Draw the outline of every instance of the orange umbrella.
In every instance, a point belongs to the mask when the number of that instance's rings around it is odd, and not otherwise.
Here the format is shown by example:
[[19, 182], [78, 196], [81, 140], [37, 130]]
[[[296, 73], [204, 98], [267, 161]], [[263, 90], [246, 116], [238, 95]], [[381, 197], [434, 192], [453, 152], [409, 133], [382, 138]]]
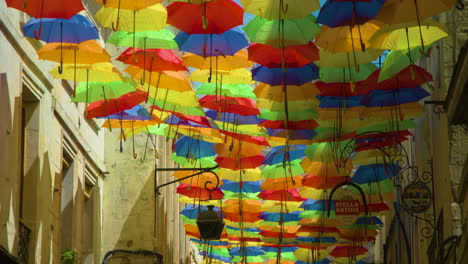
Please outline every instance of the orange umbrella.
[[274, 191], [287, 189], [292, 188], [298, 188], [302, 187], [302, 183], [301, 181], [302, 177], [301, 175], [297, 175], [292, 178], [291, 177], [272, 179], [274, 178], [267, 179], [263, 182], [260, 188], [263, 190], [270, 190]]
[[53, 61], [62, 63], [66, 63], [70, 64], [74, 63], [81, 64], [92, 64], [102, 62], [110, 62], [110, 56], [107, 52], [99, 43], [94, 40], [88, 40], [78, 44], [72, 43], [48, 43], [41, 47], [37, 52], [40, 59]]
[[215, 149], [219, 156], [234, 158], [240, 158], [257, 155], [259, 153], [264, 149], [264, 146], [259, 145], [252, 143], [238, 140], [227, 135], [224, 143], [215, 144], [213, 147]]
[[[179, 182], [184, 183], [201, 188], [204, 188], [205, 184], [207, 181], [216, 182], [216, 180], [215, 176], [211, 173], [202, 173], [201, 175], [195, 176], [191, 178], [181, 180], [182, 181]], [[201, 172], [199, 171], [193, 170], [195, 171], [179, 171], [175, 172], [172, 176], [180, 180], [181, 179], [188, 176]], [[222, 184], [222, 181], [220, 181], [219, 186], [223, 185]]]
[[165, 89], [168, 89], [180, 92], [192, 91], [191, 85], [184, 73], [181, 72], [167, 71], [158, 72], [152, 76], [148, 74], [144, 74], [144, 70], [138, 67], [134, 66], [128, 66], [124, 71], [128, 73], [135, 79], [142, 79], [143, 75], [145, 75], [144, 82], [151, 85], [153, 90], [158, 87]]
[[[316, 87], [312, 82], [310, 82], [300, 86], [290, 85], [287, 86], [288, 92], [288, 101], [303, 100], [312, 99], [310, 100], [317, 99], [314, 97], [320, 93]], [[254, 92], [258, 98], [262, 98], [267, 99], [278, 102], [282, 102], [285, 100], [284, 97], [283, 86], [271, 86], [267, 84], [263, 83], [259, 83], [254, 90]]]

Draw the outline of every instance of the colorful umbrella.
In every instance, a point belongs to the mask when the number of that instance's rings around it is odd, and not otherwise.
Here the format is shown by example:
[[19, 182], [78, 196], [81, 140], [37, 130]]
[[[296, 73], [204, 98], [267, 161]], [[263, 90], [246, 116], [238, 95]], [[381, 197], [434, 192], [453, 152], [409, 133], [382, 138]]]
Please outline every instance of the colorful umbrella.
[[146, 93], [137, 90], [137, 91], [129, 93], [115, 99], [111, 99], [103, 101], [99, 101], [89, 104], [87, 111], [87, 118], [105, 117], [125, 110], [130, 109], [143, 102], [146, 98]]
[[243, 24], [243, 9], [238, 4], [231, 0], [218, 0], [216, 1], [208, 1], [198, 4], [179, 2], [173, 2], [167, 6], [168, 16], [167, 23], [189, 34], [220, 34], [236, 26]]
[[398, 24], [412, 22], [419, 20], [421, 21], [425, 19], [430, 18], [439, 14], [450, 10], [458, 2], [455, 0], [432, 0], [428, 1], [414, 0], [409, 1], [386, 1], [390, 3], [384, 6], [376, 17], [376, 19], [385, 23], [386, 24]]
[[228, 112], [246, 116], [251, 115], [255, 115], [260, 114], [253, 100], [248, 98], [233, 97], [221, 96], [206, 95], [199, 100], [201, 107], [207, 108], [219, 111]]
[[361, 103], [368, 107], [395, 106], [401, 104], [407, 103], [416, 102], [430, 95], [427, 91], [420, 87], [415, 87], [413, 88], [399, 88], [388, 90], [373, 90], [367, 95], [362, 99]]
[[248, 42], [244, 35], [240, 30], [232, 29], [220, 34], [188, 34], [184, 32], [179, 32], [175, 38], [180, 50], [190, 52], [198, 55], [204, 57], [218, 56], [225, 55], [223, 56], [233, 55], [242, 49], [248, 46]]
[[233, 55], [221, 56], [206, 57], [199, 56], [195, 54], [190, 53], [186, 53], [182, 58], [183, 64], [187, 66], [196, 68], [201, 69], [207, 69], [224, 70], [228, 71], [240, 68], [248, 68], [252, 66], [252, 62], [247, 59], [247, 51], [241, 50]]
[[167, 12], [163, 5], [157, 4], [137, 11], [117, 8], [103, 7], [96, 13], [95, 18], [100, 21], [103, 27], [112, 28], [114, 31], [121, 30], [129, 32], [152, 31], [162, 30], [166, 26]]
[[[284, 50], [284, 66], [288, 68], [296, 68], [301, 67], [314, 61], [319, 59], [319, 51], [317, 47], [311, 42], [307, 43], [309, 44], [288, 46]], [[258, 43], [253, 43], [248, 49], [249, 60], [253, 61], [267, 67], [272, 68], [278, 68], [282, 67], [283, 53], [282, 49]]]
[[320, 8], [320, 4], [318, 0], [308, 1], [310, 0], [244, 0], [240, 0], [246, 12], [248, 12], [257, 16], [262, 17], [269, 19], [295, 19], [302, 18], [312, 13]]
[[46, 42], [80, 43], [87, 40], [99, 39], [99, 35], [96, 26], [87, 18], [79, 14], [78, 14], [68, 19], [48, 18], [30, 19], [22, 28], [25, 37], [37, 38]]
[[28, 14], [33, 17], [38, 18], [62, 18], [67, 19], [73, 16], [84, 9], [84, 7], [81, 0], [64, 1], [60, 0], [31, 0], [27, 1], [21, 0], [6, 0], [7, 6], [17, 9]]
[[187, 71], [186, 67], [182, 65], [182, 61], [180, 59], [173, 51], [166, 49], [150, 49], [128, 48], [116, 59], [121, 62], [138, 67], [151, 72], [154, 71]]
[[215, 95], [219, 94], [232, 97], [241, 97], [255, 99], [256, 95], [252, 91], [251, 85], [245, 84], [224, 84], [206, 83], [196, 88], [196, 94], [203, 95]]
[[111, 64], [107, 62], [97, 63], [90, 65], [82, 65], [84, 64], [75, 65], [65, 64], [63, 68], [63, 72], [60, 73], [57, 66], [50, 72], [56, 79], [60, 79], [73, 80], [80, 82], [107, 82], [118, 81], [122, 79], [121, 73]]
[[192, 72], [189, 78], [192, 81], [207, 83], [214, 82], [224, 84], [248, 84], [253, 82], [251, 76], [251, 72], [244, 68], [240, 68], [235, 70], [227, 71], [217, 70], [210, 71], [212, 70], [196, 70]]
[[131, 10], [135, 10], [137, 11], [148, 7], [157, 4], [161, 2], [161, 0], [141, 0], [137, 1], [129, 0], [96, 0], [96, 2], [106, 7], [111, 8], [117, 8]]
[[78, 85], [76, 92], [76, 95], [72, 99], [73, 102], [91, 102], [117, 98], [125, 94], [135, 91], [136, 84], [133, 80], [129, 79], [122, 80], [110, 82], [93, 82], [89, 83], [83, 82]]
[[342, 1], [327, 0], [327, 2], [321, 7], [320, 12], [317, 18], [317, 23], [326, 25], [330, 27], [334, 27], [354, 25], [359, 25], [364, 23], [370, 20], [376, 16], [382, 7], [386, 0], [364, 0]]
[[144, 49], [173, 49], [178, 47], [176, 42], [174, 40], [175, 35], [167, 29], [162, 29], [158, 31], [143, 31], [135, 32], [117, 31], [113, 33], [107, 41], [109, 43], [119, 46], [128, 47], [132, 47]]
[[262, 82], [273, 86], [282, 84], [299, 86], [318, 78], [319, 76], [319, 68], [315, 64], [311, 63], [306, 65], [299, 68], [287, 68], [285, 74], [281, 68], [270, 68], [263, 66], [259, 66], [252, 68], [252, 76], [255, 81]]
[[255, 42], [279, 48], [283, 46], [302, 45], [309, 43], [320, 31], [320, 29], [313, 16], [310, 15], [300, 19], [271, 20], [259, 17], [256, 17], [244, 26], [245, 33], [249, 38], [251, 42]]

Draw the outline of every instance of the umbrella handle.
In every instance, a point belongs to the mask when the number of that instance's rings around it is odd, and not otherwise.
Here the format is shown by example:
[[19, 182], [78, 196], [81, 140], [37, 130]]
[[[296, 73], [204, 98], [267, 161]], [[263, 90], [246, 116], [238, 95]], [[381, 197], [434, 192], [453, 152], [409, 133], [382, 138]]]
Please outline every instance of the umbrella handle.
[[60, 65], [58, 67], [58, 73], [61, 75], [63, 72], [63, 62], [60, 62]]
[[461, 11], [462, 9], [463, 11], [465, 6], [462, 0], [458, 0], [456, 6], [457, 9]]
[[29, 1], [25, 0], [23, 2], [23, 8], [26, 9], [27, 7], [27, 2]]
[[[38, 30], [33, 32], [34, 36], [36, 40], [40, 40], [42, 35], [42, 26], [41, 24]], [[42, 22], [42, 17], [41, 20]]]
[[116, 20], [116, 21], [115, 25], [113, 21], [112, 23], [112, 27], [113, 31], [117, 31], [119, 27], [119, 19], [120, 21], [119, 17], [120, 19], [119, 15]]

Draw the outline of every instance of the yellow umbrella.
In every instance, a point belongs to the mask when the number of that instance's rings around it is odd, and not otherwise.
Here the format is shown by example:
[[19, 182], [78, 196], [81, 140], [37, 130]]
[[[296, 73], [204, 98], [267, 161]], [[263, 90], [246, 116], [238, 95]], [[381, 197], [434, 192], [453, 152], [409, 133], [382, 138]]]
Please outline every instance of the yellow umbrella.
[[[287, 86], [288, 92], [288, 101], [311, 100], [316, 99], [315, 96], [320, 94], [320, 92], [312, 82], [307, 83], [300, 86], [290, 85]], [[268, 99], [277, 102], [284, 102], [284, 94], [282, 85], [276, 86], [271, 86], [267, 84], [263, 83], [259, 83], [254, 90], [254, 92], [258, 98]]]
[[[152, 100], [163, 101], [176, 105], [183, 106], [199, 106], [198, 98], [193, 91], [178, 92], [178, 91], [162, 88], [158, 92], [156, 87], [150, 85], [149, 96], [148, 102], [151, 103]], [[148, 91], [146, 86], [139, 85], [135, 88], [146, 92]]]
[[239, 68], [241, 69], [237, 69], [229, 71], [225, 71], [219, 70], [210, 72], [210, 70], [196, 70], [190, 75], [189, 80], [198, 82], [209, 83], [211, 79], [211, 81], [226, 84], [246, 84], [253, 83], [250, 71], [244, 68]]
[[328, 51], [324, 49], [320, 49], [320, 60], [316, 61], [315, 64], [322, 68], [348, 68], [357, 67], [357, 65], [369, 63], [375, 60], [382, 54], [383, 50], [379, 49], [374, 49], [370, 48], [363, 51], [347, 52], [333, 53]]
[[320, 8], [320, 4], [318, 0], [241, 0], [242, 5], [246, 12], [262, 17], [270, 19], [299, 19], [304, 17], [319, 9]]
[[118, 8], [132, 10], [140, 10], [145, 8], [156, 4], [161, 3], [161, 0], [137, 0], [139, 1], [131, 0], [94, 0], [98, 3], [104, 6], [104, 7], [113, 8]]
[[114, 30], [121, 30], [129, 32], [150, 31], [157, 31], [162, 29], [168, 25], [166, 25], [167, 15], [167, 11], [164, 6], [160, 4], [157, 4], [138, 11], [123, 9], [103, 7], [96, 13], [95, 17], [101, 22], [102, 26], [110, 28]]
[[36, 51], [40, 59], [58, 62], [60, 63], [60, 69], [63, 65], [63, 63], [70, 64], [92, 64], [102, 62], [110, 62], [110, 56], [107, 52], [99, 43], [94, 40], [88, 40], [78, 44], [72, 43], [49, 43], [42, 46], [40, 50]]
[[327, 26], [322, 26], [322, 31], [317, 35], [314, 43], [318, 46], [329, 51], [333, 53], [356, 51], [360, 50], [364, 50], [370, 47], [369, 39], [379, 30], [382, 25], [379, 21], [371, 20], [362, 25], [353, 27], [347, 26], [331, 28]]
[[[122, 80], [121, 74], [112, 64], [107, 62], [97, 63], [91, 65], [87, 64], [79, 64], [75, 65], [69, 64], [64, 64], [64, 71], [61, 73], [59, 73], [58, 66], [53, 69], [50, 73], [57, 79], [75, 80], [79, 82], [110, 82], [115, 81]], [[74, 69], [76, 69], [76, 75], [74, 75]]]
[[249, 61], [248, 58], [247, 51], [242, 50], [231, 56], [225, 56], [205, 57], [207, 58], [190, 53], [186, 53], [182, 58], [183, 64], [186, 66], [193, 67], [198, 69], [207, 70], [211, 69], [228, 71], [240, 68], [247, 68], [251, 67], [253, 62]]
[[386, 24], [396, 24], [420, 21], [437, 15], [444, 12], [449, 11], [456, 4], [457, 0], [408, 0], [404, 1], [398, 0], [388, 0], [379, 12], [375, 19], [381, 21]]
[[439, 40], [448, 36], [448, 32], [445, 26], [432, 20], [426, 20], [422, 22], [420, 28], [417, 22], [393, 25], [387, 25], [382, 27], [370, 40], [372, 48], [379, 49], [401, 50], [405, 50], [417, 47], [422, 47], [427, 46]]
[[218, 172], [218, 176], [222, 179], [224, 179], [234, 181], [240, 181], [240, 177], [242, 176], [243, 181], [257, 181], [261, 179], [261, 170], [258, 168], [251, 169], [237, 170], [233, 170], [224, 168], [220, 168]]
[[[317, 108], [320, 103], [320, 102], [316, 97], [306, 100], [288, 101], [288, 110], [291, 111], [302, 111], [306, 109], [315, 108]], [[258, 98], [256, 101], [257, 107], [261, 109], [267, 109], [271, 111], [284, 111], [285, 107], [283, 102], [276, 102], [268, 99]]]

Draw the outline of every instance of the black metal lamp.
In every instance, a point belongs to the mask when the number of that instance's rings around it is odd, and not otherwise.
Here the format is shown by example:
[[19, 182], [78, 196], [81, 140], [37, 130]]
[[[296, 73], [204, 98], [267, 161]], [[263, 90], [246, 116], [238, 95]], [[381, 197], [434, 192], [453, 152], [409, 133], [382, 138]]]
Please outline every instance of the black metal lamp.
[[219, 215], [213, 210], [214, 206], [208, 205], [208, 210], [201, 213], [198, 217], [196, 222], [201, 236], [201, 240], [219, 240], [225, 224], [224, 223]]

